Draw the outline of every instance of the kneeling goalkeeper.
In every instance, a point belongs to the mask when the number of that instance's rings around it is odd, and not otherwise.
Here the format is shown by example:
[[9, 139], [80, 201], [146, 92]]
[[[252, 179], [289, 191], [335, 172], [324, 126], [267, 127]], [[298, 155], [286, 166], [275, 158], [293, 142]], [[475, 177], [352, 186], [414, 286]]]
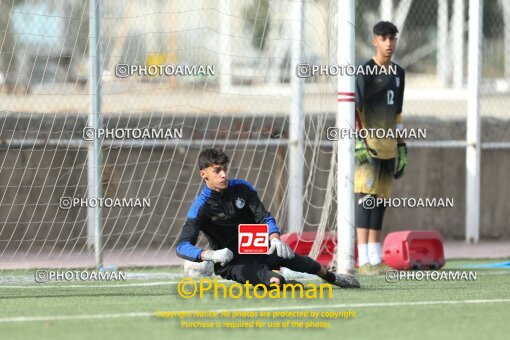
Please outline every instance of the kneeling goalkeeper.
[[[176, 251], [178, 256], [184, 259], [196, 262], [207, 261], [214, 261], [214, 273], [225, 279], [232, 280], [243, 284], [249, 281], [252, 285], [263, 284], [269, 287], [273, 284], [283, 285], [287, 282], [283, 276], [273, 271], [281, 266], [286, 267], [294, 271], [314, 274], [331, 284], [344, 288], [357, 288], [361, 286], [354, 276], [338, 274], [328, 271], [317, 262], [309, 257], [295, 254], [289, 246], [280, 240], [280, 232], [274, 219], [262, 204], [253, 186], [245, 180], [227, 178], [229, 158], [221, 149], [204, 149], [199, 156], [200, 177], [205, 181], [205, 185], [194, 201], [188, 212], [187, 217], [178, 239]], [[268, 224], [269, 230], [270, 248], [268, 254], [256, 255], [246, 255], [238, 253], [238, 224]], [[204, 233], [212, 249], [206, 250], [195, 247], [200, 231]]]

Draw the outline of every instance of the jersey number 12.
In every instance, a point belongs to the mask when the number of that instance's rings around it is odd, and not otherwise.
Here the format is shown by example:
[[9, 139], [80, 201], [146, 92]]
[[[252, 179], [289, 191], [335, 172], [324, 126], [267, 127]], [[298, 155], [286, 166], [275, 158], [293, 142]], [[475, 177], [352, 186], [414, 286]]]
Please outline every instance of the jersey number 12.
[[387, 93], [387, 105], [393, 105], [394, 103], [394, 94], [393, 90], [388, 90]]

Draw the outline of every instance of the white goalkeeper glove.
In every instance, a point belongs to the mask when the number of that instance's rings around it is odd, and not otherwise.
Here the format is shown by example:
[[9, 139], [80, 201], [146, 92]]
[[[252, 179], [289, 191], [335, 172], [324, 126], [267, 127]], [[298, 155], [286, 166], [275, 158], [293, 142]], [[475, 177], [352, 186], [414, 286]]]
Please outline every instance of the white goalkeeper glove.
[[227, 248], [222, 249], [214, 251], [212, 250], [206, 250], [204, 254], [203, 259], [207, 261], [212, 261], [215, 263], [220, 263], [221, 266], [224, 266], [230, 262], [233, 258], [233, 254], [231, 250]]
[[268, 254], [272, 254], [276, 249], [277, 255], [277, 256], [282, 258], [285, 259], [290, 259], [294, 258], [295, 255], [290, 246], [283, 242], [279, 239], [277, 238], [273, 238], [270, 243], [271, 243], [271, 246], [268, 252]]

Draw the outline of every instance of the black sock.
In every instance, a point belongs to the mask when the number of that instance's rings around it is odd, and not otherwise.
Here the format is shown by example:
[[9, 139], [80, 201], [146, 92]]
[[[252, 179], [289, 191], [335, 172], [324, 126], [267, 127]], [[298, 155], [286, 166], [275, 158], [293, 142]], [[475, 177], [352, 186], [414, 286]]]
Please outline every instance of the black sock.
[[333, 284], [336, 280], [336, 278], [335, 274], [329, 271], [328, 270], [324, 278], [323, 279], [329, 283]]

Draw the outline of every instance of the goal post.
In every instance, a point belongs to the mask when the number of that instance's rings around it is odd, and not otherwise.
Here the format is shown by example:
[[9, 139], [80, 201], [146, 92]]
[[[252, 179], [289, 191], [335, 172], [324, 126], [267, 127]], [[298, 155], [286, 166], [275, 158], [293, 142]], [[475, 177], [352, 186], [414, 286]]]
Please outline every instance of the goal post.
[[290, 69], [291, 89], [291, 104], [289, 122], [289, 204], [288, 225], [289, 231], [296, 232], [300, 232], [303, 227], [303, 189], [304, 147], [304, 126], [303, 97], [304, 93], [303, 88], [303, 79], [297, 76], [296, 70], [298, 65], [302, 61], [303, 47], [304, 15], [304, 0], [298, 0], [292, 6], [293, 16], [295, 20], [293, 24], [292, 60]]
[[[90, 94], [90, 108], [87, 126], [97, 130], [102, 127], [101, 98], [101, 59], [101, 10], [102, 2], [97, 0], [89, 0], [89, 48], [90, 70], [90, 80], [88, 83]], [[97, 138], [89, 142], [87, 163], [88, 169], [87, 194], [90, 199], [96, 199], [102, 196], [101, 178], [102, 170], [102, 160], [101, 139]], [[87, 244], [90, 249], [92, 239], [95, 256], [95, 261], [97, 269], [103, 266], [102, 228], [103, 222], [101, 206], [89, 206], [87, 209]]]
[[[354, 245], [355, 241], [354, 212], [354, 140], [350, 138], [340, 138], [338, 142], [337, 155], [337, 195], [338, 199], [337, 218], [337, 271], [341, 273], [354, 273]], [[337, 61], [338, 65], [355, 65], [355, 4], [354, 0], [347, 1], [338, 1], [338, 40]], [[355, 128], [355, 75], [338, 75], [338, 88], [336, 125], [341, 130], [347, 130]]]
[[480, 226], [480, 183], [481, 161], [481, 128], [480, 105], [480, 89], [481, 67], [482, 23], [483, 3], [479, 0], [469, 0], [469, 18], [468, 73], [467, 106], [466, 143], [466, 216], [465, 214], [466, 223], [465, 238], [467, 243], [477, 243], [479, 240]]

